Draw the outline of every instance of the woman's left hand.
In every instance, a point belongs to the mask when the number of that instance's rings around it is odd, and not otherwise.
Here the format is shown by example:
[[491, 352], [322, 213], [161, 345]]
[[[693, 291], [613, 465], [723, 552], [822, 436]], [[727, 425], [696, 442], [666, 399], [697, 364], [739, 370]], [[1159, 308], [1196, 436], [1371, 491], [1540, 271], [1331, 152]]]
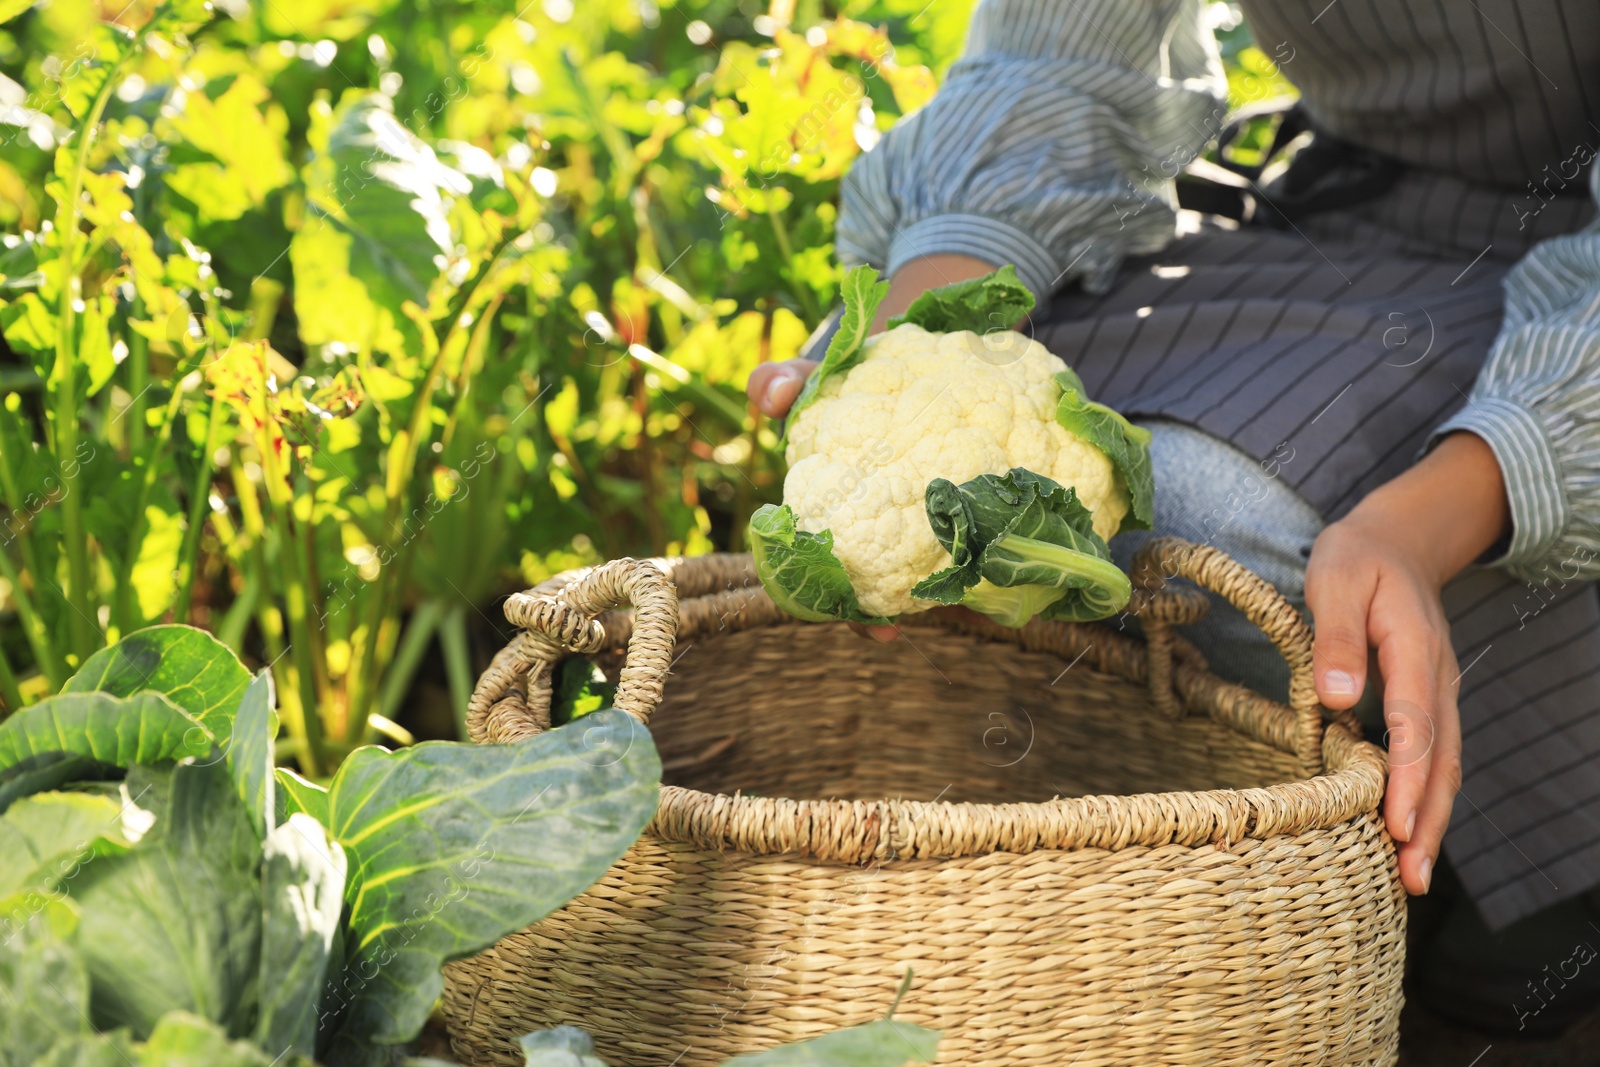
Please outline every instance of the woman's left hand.
[[1376, 649], [1382, 680], [1390, 775], [1384, 806], [1388, 830], [1398, 842], [1402, 882], [1414, 895], [1427, 892], [1461, 777], [1461, 738], [1457, 705], [1459, 673], [1440, 596], [1440, 585], [1431, 565], [1387, 535], [1391, 528], [1380, 515], [1355, 513], [1327, 527], [1315, 544], [1306, 575], [1306, 600], [1316, 622], [1313, 670], [1322, 703], [1337, 710], [1352, 707], [1360, 697], [1366, 680], [1369, 646]]
[[1372, 493], [1344, 518], [1328, 526], [1316, 541], [1306, 573], [1306, 599], [1315, 624], [1314, 673], [1319, 698], [1331, 709], [1346, 709], [1358, 702], [1367, 680], [1369, 649], [1375, 649], [1383, 691], [1390, 771], [1384, 816], [1390, 833], [1399, 842], [1400, 878], [1410, 893], [1427, 893], [1461, 778], [1461, 733], [1457, 704], [1461, 676], [1441, 600], [1442, 586], [1501, 539], [1510, 520], [1499, 464], [1483, 440], [1467, 432], [1448, 435], [1419, 465]]

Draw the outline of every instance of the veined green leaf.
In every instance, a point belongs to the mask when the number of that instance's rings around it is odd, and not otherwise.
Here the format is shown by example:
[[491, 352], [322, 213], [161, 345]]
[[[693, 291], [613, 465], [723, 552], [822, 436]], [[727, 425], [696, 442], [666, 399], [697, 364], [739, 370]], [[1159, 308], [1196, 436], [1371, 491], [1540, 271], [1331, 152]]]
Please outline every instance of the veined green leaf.
[[757, 510], [749, 522], [749, 541], [757, 572], [766, 590], [778, 606], [793, 616], [809, 621], [847, 620], [876, 625], [886, 625], [893, 620], [866, 615], [846, 571], [834, 553], [831, 531], [815, 534], [799, 530], [791, 507], [766, 504]]
[[525, 1067], [607, 1067], [604, 1061], [598, 1057], [591, 1036], [581, 1028], [565, 1025], [524, 1035], [517, 1040], [525, 1056]]
[[328, 790], [306, 779], [290, 769], [280, 767], [275, 770], [276, 785], [275, 796], [276, 823], [284, 823], [294, 812], [304, 812], [326, 826], [328, 819]]
[[248, 685], [239, 705], [226, 758], [237, 789], [258, 835], [265, 835], [275, 817], [273, 744], [278, 728], [278, 719], [273, 707], [273, 684], [270, 671], [263, 668]]
[[931, 332], [941, 333], [968, 331], [979, 334], [1013, 329], [1035, 306], [1035, 295], [1018, 279], [1014, 266], [1008, 263], [993, 273], [928, 290], [917, 297], [903, 314], [891, 318], [886, 325], [891, 329], [907, 321]]
[[608, 709], [518, 743], [486, 746], [426, 743], [392, 753], [376, 747], [357, 750], [342, 764], [329, 793], [329, 827], [350, 858], [346, 959], [335, 1008], [344, 1014], [336, 1039], [320, 1053], [330, 1065], [363, 1061], [371, 1044], [407, 1041], [420, 1029], [442, 985], [439, 969], [442, 962], [476, 951], [550, 913], [593, 883], [634, 842], [655, 811], [661, 765], [648, 732], [622, 711]]
[[[62, 82], [61, 101], [75, 119], [82, 124], [100, 91], [104, 87], [112, 69], [111, 63], [98, 59], [92, 59], [79, 65], [76, 75]], [[96, 36], [105, 36], [105, 30]]]
[[215, 222], [237, 219], [249, 209], [263, 207], [268, 193], [292, 180], [295, 173], [285, 157], [284, 139], [288, 124], [281, 108], [271, 102], [271, 91], [253, 74], [242, 71], [214, 101], [202, 92], [187, 93], [180, 111], [165, 119], [175, 143], [165, 185], [194, 203], [203, 218]]
[[[887, 1019], [824, 1034], [819, 1037], [735, 1057], [724, 1062], [723, 1067], [901, 1067], [907, 1063], [933, 1063], [940, 1038], [939, 1032], [911, 1024]], [[599, 1058], [590, 1035], [578, 1027], [565, 1025], [524, 1035], [517, 1040], [525, 1055], [525, 1067], [606, 1067], [605, 1061]]]
[[126, 851], [143, 828], [131, 828], [125, 818], [137, 810], [109, 797], [83, 793], [51, 792], [35, 794], [18, 801], [0, 818], [0, 856], [6, 857], [0, 868], [0, 896], [5, 896], [25, 888], [46, 885], [64, 876], [94, 856]]
[[34, 1067], [54, 1045], [88, 1033], [89, 982], [87, 972], [71, 938], [77, 924], [76, 911], [68, 902], [41, 898], [38, 908], [8, 918], [5, 937], [0, 938], [0, 1067]]
[[401, 309], [409, 301], [426, 308], [430, 286], [442, 271], [438, 264], [455, 253], [449, 210], [455, 198], [470, 193], [471, 181], [442, 162], [395, 118], [389, 97], [377, 92], [346, 98], [327, 127], [314, 131], [324, 139], [307, 171], [309, 212], [289, 249], [295, 277], [294, 300], [302, 340], [313, 345], [340, 342], [363, 351], [414, 352], [420, 348], [415, 327]]
[[163, 1015], [172, 1010], [190, 1011], [218, 1023], [230, 1033], [247, 1033], [255, 1018], [262, 916], [261, 847], [227, 770], [219, 763], [192, 763], [165, 770], [140, 768], [162, 797], [140, 799], [156, 813], [156, 823], [134, 848], [123, 854], [93, 859], [71, 881], [68, 890], [81, 912], [78, 943], [91, 977], [91, 1020], [102, 1030], [126, 1025], [136, 1036], [150, 1035]]
[[864, 344], [879, 306], [888, 293], [888, 282], [879, 282], [876, 270], [866, 266], [858, 266], [847, 272], [841, 283], [841, 298], [844, 308], [839, 328], [830, 342], [821, 363], [808, 378], [787, 415], [788, 424], [815, 400], [825, 382], [833, 376], [849, 370], [864, 358]]
[[940, 1037], [939, 1032], [908, 1023], [887, 1019], [828, 1033], [815, 1038], [725, 1060], [723, 1067], [900, 1067], [907, 1063], [931, 1063], [935, 1058]]
[[137, 631], [111, 646], [92, 655], [62, 689], [67, 693], [96, 691], [126, 696], [143, 691], [160, 692], [199, 721], [214, 735], [218, 744], [226, 747], [231, 736], [233, 717], [252, 677], [232, 651], [209, 633], [191, 626], [161, 625]]
[[182, 1010], [166, 1013], [157, 1023], [142, 1051], [141, 1061], [154, 1067], [271, 1067], [275, 1064], [284, 1065], [288, 1059], [280, 1054], [278, 1059], [248, 1041], [231, 1040], [227, 1032], [211, 1020]]
[[36, 292], [25, 292], [0, 308], [0, 326], [8, 344], [13, 350], [27, 353], [35, 357], [35, 365], [41, 375], [47, 377], [51, 374], [58, 333], [56, 318], [44, 300]]
[[1069, 370], [1054, 376], [1063, 391], [1056, 410], [1056, 420], [1063, 428], [1098, 448], [1112, 460], [1118, 481], [1129, 495], [1131, 506], [1117, 531], [1149, 529], [1153, 516], [1154, 478], [1149, 454], [1150, 432], [1144, 428], [1133, 425], [1121, 414], [1106, 406], [1088, 400], [1081, 381], [1075, 373]]
[[301, 811], [268, 833], [263, 848], [262, 884], [264, 908], [259, 986], [260, 1008], [255, 1030], [256, 1043], [278, 1055], [288, 1049], [309, 1057], [315, 1054], [318, 1006], [342, 909], [347, 870], [344, 852], [322, 824]]
[[90, 757], [72, 752], [48, 751], [36, 753], [0, 771], [0, 813], [7, 811], [17, 800], [37, 793], [56, 789], [70, 782], [83, 782], [121, 776], [121, 769], [112, 764], [99, 762]]
[[205, 727], [159, 692], [141, 692], [125, 699], [108, 693], [67, 692], [18, 711], [0, 725], [0, 772], [44, 752], [72, 752], [118, 767], [205, 755], [211, 750], [213, 737]]
[[946, 479], [934, 479], [926, 489], [925, 504], [932, 531], [952, 557], [952, 565], [920, 581], [911, 591], [914, 597], [946, 604], [960, 603], [1009, 626], [1021, 626], [1036, 615], [1078, 619], [1103, 618], [1120, 610], [1132, 594], [1129, 579], [1111, 560], [1106, 544], [1093, 532], [1091, 512], [1078, 501], [1075, 491], [1025, 469], [1015, 468], [1003, 476], [982, 475], [958, 486]]

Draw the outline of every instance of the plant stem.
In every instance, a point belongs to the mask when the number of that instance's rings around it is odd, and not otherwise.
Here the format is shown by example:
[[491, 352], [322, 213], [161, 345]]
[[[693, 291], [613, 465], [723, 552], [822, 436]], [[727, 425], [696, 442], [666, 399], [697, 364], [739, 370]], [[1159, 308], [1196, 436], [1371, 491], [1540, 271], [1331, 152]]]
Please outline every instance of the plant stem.
[[659, 452], [649, 432], [650, 411], [649, 394], [642, 370], [636, 370], [634, 377], [634, 407], [641, 423], [638, 442], [633, 451], [637, 457], [639, 477], [645, 488], [642, 501], [649, 547], [652, 552], [665, 551], [665, 530], [663, 518], [657, 502], [659, 481]]
[[[27, 514], [28, 510], [6, 450], [0, 447], [0, 490], [13, 520], [18, 516]], [[31, 525], [31, 514], [24, 528], [15, 531], [18, 538], [23, 570], [32, 575], [40, 574], [32, 542], [27, 527]]]
[[767, 213], [785, 266], [782, 272], [785, 279], [800, 305], [805, 316], [808, 326], [821, 320], [821, 313], [813, 293], [805, 286], [795, 281], [790, 275], [787, 265], [792, 264], [794, 256], [791, 242], [787, 228], [781, 217], [781, 212], [774, 211]]
[[[128, 423], [128, 448], [130, 456], [142, 451], [147, 429], [147, 398], [149, 373], [148, 340], [137, 331], [130, 330], [128, 342], [129, 388], [132, 397], [127, 415]], [[130, 320], [143, 316], [143, 301], [136, 297], [128, 314]]]
[[[288, 620], [289, 652], [294, 664], [298, 714], [291, 708], [287, 723], [291, 733], [303, 738], [302, 766], [308, 777], [316, 777], [322, 771], [325, 749], [316, 683], [317, 673], [315, 659], [318, 650], [306, 614], [306, 593], [297, 553], [297, 540], [294, 535], [292, 504], [279, 471], [271, 441], [263, 441], [260, 459], [269, 507], [277, 534], [278, 566], [282, 573], [282, 592]], [[267, 569], [264, 549], [265, 517], [255, 505], [254, 488], [240, 475], [236, 475], [242, 512], [256, 536], [257, 564], [265, 576]], [[270, 626], [263, 625], [264, 636], [270, 636]], [[247, 497], [252, 498], [249, 506], [244, 502]], [[269, 652], [279, 655], [269, 644]]]
[[471, 668], [467, 629], [466, 604], [456, 604], [450, 608], [440, 626], [440, 642], [443, 653], [451, 698], [451, 706], [455, 716], [458, 741], [467, 741], [466, 713], [474, 686]]
[[[66, 664], [55, 648], [49, 631], [18, 571], [5, 550], [5, 546], [0, 545], [0, 572], [10, 584], [24, 632], [35, 657], [36, 665], [47, 680], [52, 691], [61, 688], [67, 677]], [[27, 513], [18, 482], [5, 449], [0, 447], [0, 492], [3, 496], [12, 522]], [[31, 516], [24, 518], [22, 528], [14, 530], [22, 560], [22, 572], [36, 577], [39, 573], [30, 534]]]
[[[129, 535], [120, 570], [116, 576], [113, 597], [112, 621], [120, 635], [127, 635], [136, 620], [131, 617], [133, 590], [132, 575], [149, 525], [146, 516], [149, 498], [155, 484], [161, 456], [169, 443], [178, 408], [186, 389], [185, 383], [194, 366], [186, 363], [178, 368], [174, 385], [157, 435], [140, 458], [143, 464], [143, 473], [134, 512], [134, 523]], [[194, 362], [197, 366], [201, 358], [197, 353]]]
[[40, 671], [49, 682], [52, 691], [60, 688], [66, 681], [64, 666], [57, 658], [50, 641], [49, 631], [22, 582], [22, 577], [5, 551], [0, 548], [0, 573], [11, 586], [11, 597], [15, 604], [24, 634], [33, 652]]
[[259, 573], [252, 568], [246, 577], [244, 586], [215, 629], [216, 637], [237, 654], [242, 650], [243, 635], [251, 617], [256, 611], [260, 597], [261, 581]]
[[213, 400], [208, 417], [207, 430], [199, 465], [191, 492], [187, 526], [179, 560], [178, 572], [180, 576], [175, 605], [177, 622], [187, 623], [190, 615], [193, 583], [197, 569], [199, 544], [210, 497], [210, 487], [214, 469], [213, 458], [221, 443], [222, 433], [226, 427], [225, 406], [221, 401]]
[[77, 458], [79, 410], [75, 391], [77, 306], [83, 298], [78, 254], [81, 199], [90, 148], [123, 66], [142, 44], [142, 33], [119, 56], [96, 95], [84, 121], [65, 200], [61, 202], [55, 223], [62, 244], [63, 288], [58, 301], [56, 361], [48, 384], [54, 384], [53, 449], [60, 465], [63, 479], [63, 546], [68, 562], [67, 600], [70, 649], [80, 663], [99, 646], [102, 640], [94, 621], [96, 606], [92, 588], [79, 478], [81, 465]]
[[0, 699], [4, 704], [4, 715], [0, 715], [0, 719], [22, 708], [24, 702], [18, 685], [16, 676], [3, 648], [0, 648]]
[[409, 688], [424, 655], [445, 613], [445, 606], [442, 600], [431, 598], [419, 604], [404, 628], [396, 653], [385, 674], [378, 699], [378, 713], [390, 720], [395, 719], [406, 692]]
[[[433, 356], [415, 400], [408, 426], [397, 435], [389, 447], [383, 544], [393, 558], [401, 555], [406, 546], [400, 545], [401, 515], [411, 499], [418, 457], [431, 421], [433, 396], [450, 353], [460, 350], [464, 362], [470, 358], [468, 348], [471, 335], [463, 335], [465, 313], [480, 306], [480, 292], [495, 275], [500, 258], [513, 239], [507, 236], [489, 257], [471, 288], [450, 312], [450, 327]], [[362, 634], [363, 644], [352, 652], [349, 692], [348, 723], [364, 723], [376, 694], [377, 676], [382, 666], [381, 641], [383, 622], [391, 607], [387, 587], [400, 580], [390, 567], [371, 591], [364, 608], [362, 624], [352, 634]], [[487, 303], [491, 292], [484, 292]]]

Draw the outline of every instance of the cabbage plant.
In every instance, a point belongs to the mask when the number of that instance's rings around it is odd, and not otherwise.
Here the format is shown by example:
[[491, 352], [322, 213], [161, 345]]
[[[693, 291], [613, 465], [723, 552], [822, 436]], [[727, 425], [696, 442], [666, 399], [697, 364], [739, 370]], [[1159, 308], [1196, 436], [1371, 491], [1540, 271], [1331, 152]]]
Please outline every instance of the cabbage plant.
[[61, 694], [16, 712], [0, 728], [0, 1065], [198, 1064], [226, 1067], [318, 1062], [334, 1067], [379, 1064], [419, 1033], [443, 985], [439, 968], [547, 915], [590, 886], [635, 841], [655, 811], [661, 766], [648, 731], [615, 708], [591, 712], [580, 728], [558, 728], [510, 745], [428, 742], [395, 752], [371, 745], [351, 752], [326, 787], [274, 766], [273, 742], [278, 726], [270, 674], [251, 675], [224, 645], [200, 630], [164, 625], [140, 631], [89, 658]]

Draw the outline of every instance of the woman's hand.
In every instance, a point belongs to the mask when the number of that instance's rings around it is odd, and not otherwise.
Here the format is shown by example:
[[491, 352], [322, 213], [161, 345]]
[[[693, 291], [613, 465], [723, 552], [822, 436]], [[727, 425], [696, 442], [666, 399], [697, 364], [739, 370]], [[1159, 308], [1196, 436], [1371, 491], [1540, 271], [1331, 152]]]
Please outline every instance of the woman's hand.
[[1391, 835], [1398, 840], [1402, 884], [1415, 895], [1427, 892], [1461, 777], [1461, 736], [1457, 705], [1460, 677], [1440, 596], [1443, 585], [1502, 538], [1510, 521], [1501, 471], [1488, 445], [1474, 434], [1450, 434], [1414, 468], [1373, 492], [1343, 519], [1327, 527], [1314, 545], [1306, 576], [1306, 599], [1315, 623], [1314, 673], [1319, 697], [1328, 708], [1346, 709], [1358, 702], [1366, 682], [1369, 648], [1376, 650], [1383, 689], [1390, 772], [1384, 815]]

